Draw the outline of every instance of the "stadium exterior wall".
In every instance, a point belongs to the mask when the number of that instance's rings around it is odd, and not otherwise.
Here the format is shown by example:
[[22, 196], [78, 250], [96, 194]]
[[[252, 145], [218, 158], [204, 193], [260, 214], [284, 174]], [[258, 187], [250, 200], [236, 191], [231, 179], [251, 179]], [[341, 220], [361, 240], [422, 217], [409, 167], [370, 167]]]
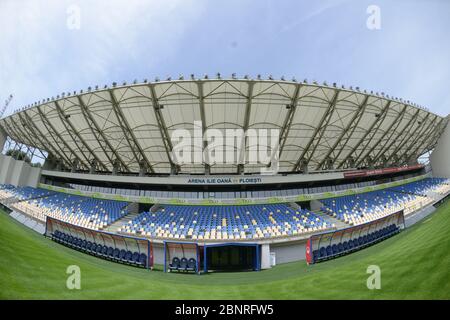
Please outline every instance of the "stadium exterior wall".
[[15, 186], [26, 186], [37, 187], [39, 182], [41, 169], [37, 167], [33, 167], [29, 164], [23, 161], [16, 160], [10, 156], [0, 155], [0, 184], [11, 184]]
[[448, 124], [450, 120], [450, 115], [446, 117], [448, 121], [446, 127], [443, 133], [440, 137], [430, 157], [432, 170], [433, 171], [433, 175], [437, 177], [441, 177], [450, 178], [450, 159], [449, 161], [450, 153], [450, 125]]
[[0, 125], [0, 150], [3, 150], [5, 144], [7, 139], [7, 135], [3, 128]]

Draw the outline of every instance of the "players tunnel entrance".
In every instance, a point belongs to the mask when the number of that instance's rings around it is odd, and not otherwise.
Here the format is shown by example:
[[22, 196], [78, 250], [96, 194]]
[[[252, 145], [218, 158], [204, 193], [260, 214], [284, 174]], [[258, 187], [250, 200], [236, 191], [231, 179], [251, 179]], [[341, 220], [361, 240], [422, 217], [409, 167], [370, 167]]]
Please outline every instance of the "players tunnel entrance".
[[234, 243], [226, 243], [222, 244], [205, 245], [203, 248], [203, 264], [204, 272], [213, 271], [248, 271], [250, 270], [259, 271], [261, 266], [260, 255], [260, 245], [256, 244]]

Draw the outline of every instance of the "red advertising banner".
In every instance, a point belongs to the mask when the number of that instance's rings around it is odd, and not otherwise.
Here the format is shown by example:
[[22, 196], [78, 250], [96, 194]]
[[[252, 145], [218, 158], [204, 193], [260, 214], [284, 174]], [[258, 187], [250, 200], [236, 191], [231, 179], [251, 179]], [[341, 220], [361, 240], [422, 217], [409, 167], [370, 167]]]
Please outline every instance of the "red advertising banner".
[[348, 178], [363, 177], [369, 176], [380, 175], [396, 173], [405, 171], [409, 171], [419, 169], [424, 167], [424, 165], [416, 165], [412, 166], [399, 167], [389, 168], [380, 169], [368, 170], [361, 170], [344, 172], [344, 178]]
[[311, 239], [308, 239], [306, 245], [305, 251], [306, 255], [306, 260], [307, 264], [311, 264], [312, 260], [311, 245]]

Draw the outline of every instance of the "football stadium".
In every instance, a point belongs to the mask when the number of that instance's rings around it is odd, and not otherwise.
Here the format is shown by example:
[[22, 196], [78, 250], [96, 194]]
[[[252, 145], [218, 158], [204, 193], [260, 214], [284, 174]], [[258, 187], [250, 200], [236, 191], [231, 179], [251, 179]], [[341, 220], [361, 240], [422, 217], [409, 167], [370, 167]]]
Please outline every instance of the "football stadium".
[[[117, 83], [64, 93], [38, 101], [0, 119], [0, 146], [4, 151], [0, 158], [0, 271], [0, 299], [398, 299], [450, 299], [449, 261], [450, 195], [450, 135], [449, 116], [442, 117], [410, 101], [357, 87], [304, 81], [233, 75], [229, 77], [196, 76]], [[81, 273], [81, 290], [68, 290], [67, 279], [75, 268]], [[372, 290], [368, 279], [373, 268], [381, 270], [382, 290]], [[39, 166], [30, 162], [37, 157], [41, 159]]]

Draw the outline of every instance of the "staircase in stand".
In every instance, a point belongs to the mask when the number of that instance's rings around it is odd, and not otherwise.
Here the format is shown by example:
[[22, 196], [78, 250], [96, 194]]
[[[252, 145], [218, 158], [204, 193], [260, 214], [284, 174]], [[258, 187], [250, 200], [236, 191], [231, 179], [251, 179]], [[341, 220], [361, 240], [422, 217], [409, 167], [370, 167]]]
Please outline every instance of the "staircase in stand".
[[113, 233], [117, 232], [122, 226], [127, 224], [140, 214], [138, 213], [129, 213], [127, 214], [102, 230]]
[[323, 218], [327, 221], [335, 225], [336, 229], [341, 229], [349, 227], [350, 225], [328, 214], [324, 211], [320, 209], [321, 210], [313, 210], [314, 213], [319, 216]]

